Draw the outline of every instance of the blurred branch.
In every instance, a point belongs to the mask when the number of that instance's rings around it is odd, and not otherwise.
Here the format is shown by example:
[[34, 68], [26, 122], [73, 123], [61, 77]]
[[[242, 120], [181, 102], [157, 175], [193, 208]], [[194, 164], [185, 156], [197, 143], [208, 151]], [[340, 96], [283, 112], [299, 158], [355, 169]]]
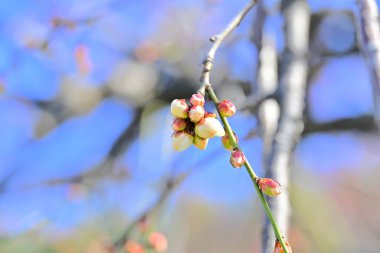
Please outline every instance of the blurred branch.
[[257, 5], [255, 18], [252, 27], [252, 41], [256, 46], [259, 53], [259, 58], [256, 76], [256, 86], [254, 86], [253, 91], [250, 96], [247, 97], [246, 102], [242, 108], [242, 110], [249, 109], [255, 113], [260, 106], [261, 108], [262, 103], [269, 99], [279, 100], [278, 99], [277, 85], [278, 81], [277, 57], [276, 46], [274, 42], [276, 36], [264, 31], [266, 22], [272, 11], [265, 9], [263, 1], [259, 1]]
[[[280, 78], [281, 110], [277, 131], [274, 136], [272, 145], [269, 156], [268, 167], [266, 171], [266, 177], [273, 178], [277, 180], [281, 183], [283, 191], [278, 197], [269, 199], [269, 202], [272, 208], [274, 217], [278, 222], [280, 229], [286, 233], [288, 230], [289, 224], [290, 208], [288, 191], [289, 179], [289, 171], [292, 161], [293, 151], [299, 140], [304, 126], [303, 118], [303, 114], [305, 107], [305, 101], [308, 72], [308, 63], [307, 59], [310, 17], [310, 11], [306, 2], [302, 0], [285, 0], [282, 2], [285, 19], [285, 38], [286, 48], [281, 58], [280, 67]], [[275, 238], [270, 228], [270, 221], [266, 220], [263, 233], [263, 253], [273, 253]]]
[[361, 39], [361, 49], [364, 55], [366, 56], [372, 75], [373, 90], [375, 106], [375, 118], [377, 122], [378, 127], [380, 127], [380, 34], [379, 13], [377, 4], [375, 0], [357, 0], [357, 4], [360, 12], [359, 23], [359, 29], [358, 34]]
[[0, 194], [6, 191], [6, 189], [10, 181], [16, 173], [17, 171], [17, 169], [11, 171], [3, 177], [0, 181]]
[[338, 119], [339, 120], [324, 123], [320, 123], [313, 121], [308, 117], [305, 123], [305, 127], [302, 133], [303, 136], [314, 133], [318, 132], [341, 131], [356, 131], [369, 132], [373, 132], [377, 131], [376, 121], [373, 116], [368, 115], [364, 115], [356, 118], [352, 118]]
[[163, 190], [160, 193], [156, 200], [147, 207], [137, 218], [132, 221], [119, 238], [115, 241], [113, 245], [117, 251], [115, 252], [120, 252], [125, 243], [129, 239], [130, 235], [135, 228], [138, 224], [146, 219], [160, 208], [168, 198], [176, 187], [184, 181], [190, 173], [186, 172], [176, 177], [168, 179]]
[[[118, 137], [106, 155], [104, 160], [99, 164], [93, 168], [87, 170], [76, 175], [71, 176], [66, 178], [60, 178], [48, 180], [38, 184], [39, 185], [45, 185], [52, 186], [71, 183], [83, 183], [84, 180], [91, 178], [101, 178], [106, 176], [110, 174], [110, 170], [114, 167], [114, 164], [117, 158], [126, 151], [131, 143], [136, 137], [139, 129], [141, 117], [143, 110], [142, 108], [136, 108], [133, 119], [131, 122]], [[33, 187], [33, 185], [31, 186], [28, 187]]]
[[251, 41], [255, 44], [258, 49], [262, 47], [262, 42], [263, 44], [262, 38], [263, 34], [262, 33], [262, 28], [264, 28], [264, 22], [266, 18], [267, 14], [266, 9], [265, 11], [263, 1], [258, 1], [258, 2], [255, 8], [255, 14], [251, 33], [252, 33], [251, 37]]
[[[270, 99], [279, 100], [278, 94], [277, 91], [272, 93], [267, 93], [261, 91], [253, 92], [253, 93], [247, 97], [245, 102], [241, 108], [241, 110], [251, 110], [252, 112], [256, 112], [259, 108], [262, 103], [266, 100]], [[276, 76], [277, 76], [277, 74], [273, 74]]]
[[[132, 121], [123, 131], [115, 141], [103, 160], [95, 166], [77, 174], [66, 178], [57, 178], [38, 183], [37, 185], [29, 185], [26, 187], [35, 187], [43, 185], [53, 186], [62, 184], [77, 183], [82, 183], [87, 179], [103, 178], [109, 176], [113, 169], [117, 158], [125, 152], [133, 141], [137, 138], [140, 125], [141, 116], [145, 106], [135, 108]], [[191, 80], [181, 77], [171, 76], [161, 73], [162, 83], [168, 86], [158, 90], [154, 99], [157, 100], [169, 102], [178, 97], [185, 97], [192, 93], [195, 85]], [[44, 110], [54, 115], [60, 124], [69, 118], [74, 116], [76, 114], [71, 111], [62, 103], [56, 100], [50, 101], [30, 101], [43, 110]], [[102, 95], [102, 100], [108, 97], [119, 95], [113, 92], [106, 86], [101, 89]], [[178, 87], [182, 87], [179, 90]]]
[[37, 44], [33, 44], [27, 45], [28, 47], [37, 49], [43, 51], [48, 51], [52, 38], [54, 34], [58, 29], [62, 28], [70, 30], [73, 30], [82, 25], [90, 25], [92, 24], [101, 18], [100, 16], [95, 16], [91, 17], [87, 17], [78, 19], [71, 19], [60, 17], [53, 17], [51, 20], [51, 28], [48, 33], [45, 39]]
[[[206, 163], [209, 159], [209, 156], [205, 156], [204, 158], [200, 160], [193, 166], [177, 176], [174, 176], [176, 168], [172, 171], [172, 176], [166, 181], [165, 186], [159, 194], [155, 201], [150, 204], [137, 218], [132, 221], [124, 231], [120, 237], [115, 241], [113, 245], [117, 251], [120, 250], [125, 243], [129, 238], [132, 232], [140, 222], [145, 220], [148, 218], [159, 209], [160, 209], [165, 202], [179, 185], [183, 183], [192, 173], [196, 172], [195, 168], [199, 169], [199, 168], [203, 167], [201, 165]], [[220, 151], [219, 149], [213, 152], [210, 156], [216, 157]]]

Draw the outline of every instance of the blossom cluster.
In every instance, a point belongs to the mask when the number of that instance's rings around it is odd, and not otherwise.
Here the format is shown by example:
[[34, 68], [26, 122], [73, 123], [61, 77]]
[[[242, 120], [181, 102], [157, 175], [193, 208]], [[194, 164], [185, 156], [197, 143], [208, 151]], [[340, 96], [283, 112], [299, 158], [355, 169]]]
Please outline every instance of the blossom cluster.
[[225, 131], [220, 122], [216, 119], [216, 115], [206, 111], [204, 107], [205, 101], [204, 96], [199, 93], [192, 95], [189, 102], [184, 99], [176, 99], [171, 102], [171, 112], [175, 118], [173, 119], [172, 129], [175, 131], [172, 137], [172, 145], [174, 150], [182, 151], [193, 145], [202, 150], [206, 148], [208, 143], [209, 138], [217, 136], [221, 137], [225, 135]]
[[[230, 160], [231, 165], [235, 168], [239, 168], [246, 164], [246, 158], [244, 154], [238, 146], [238, 139], [235, 133], [231, 131], [228, 125], [224, 120], [224, 117], [229, 117], [234, 115], [236, 111], [235, 105], [228, 100], [224, 100], [216, 104], [218, 111], [223, 121], [228, 128], [226, 132], [220, 122], [216, 119], [216, 115], [205, 110], [204, 106], [205, 100], [202, 94], [197, 93], [192, 95], [189, 102], [184, 99], [175, 99], [171, 104], [171, 112], [174, 116], [172, 127], [174, 131], [172, 144], [174, 149], [178, 151], [185, 150], [193, 144], [200, 149], [204, 149], [207, 147], [208, 139], [217, 136], [222, 137], [222, 144], [227, 150], [231, 151]], [[272, 197], [278, 196], [281, 192], [281, 185], [275, 180], [268, 178], [257, 178], [256, 183], [261, 192], [266, 195]], [[285, 251], [277, 239], [273, 253], [282, 253]], [[287, 251], [291, 253], [290, 243], [286, 242]], [[231, 137], [229, 133], [234, 134]]]

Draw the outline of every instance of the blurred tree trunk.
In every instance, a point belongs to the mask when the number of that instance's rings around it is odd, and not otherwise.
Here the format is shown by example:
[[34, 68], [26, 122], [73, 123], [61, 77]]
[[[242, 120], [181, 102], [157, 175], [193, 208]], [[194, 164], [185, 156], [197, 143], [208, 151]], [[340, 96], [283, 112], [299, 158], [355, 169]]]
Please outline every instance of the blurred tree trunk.
[[[274, 134], [268, 157], [266, 176], [277, 180], [282, 184], [283, 190], [282, 194], [269, 200], [275, 218], [283, 234], [286, 235], [289, 227], [290, 208], [288, 192], [289, 178], [289, 171], [291, 166], [293, 151], [301, 136], [304, 125], [303, 115], [305, 106], [306, 87], [308, 74], [308, 60], [307, 62], [310, 18], [310, 12], [306, 1], [302, 0], [284, 0], [282, 2], [285, 24], [285, 50], [282, 54], [280, 60], [279, 92], [280, 96], [280, 112], [277, 129]], [[263, 253], [273, 253], [275, 238], [268, 219], [265, 223], [263, 235]], [[275, 115], [268, 115], [269, 118]]]
[[371, 72], [372, 77], [374, 101], [375, 107], [374, 113], [377, 124], [378, 130], [380, 126], [380, 34], [379, 13], [377, 4], [375, 0], [358, 0], [357, 3], [359, 10], [360, 14], [358, 20], [359, 22], [357, 32], [359, 39], [361, 42], [361, 50], [366, 58]]

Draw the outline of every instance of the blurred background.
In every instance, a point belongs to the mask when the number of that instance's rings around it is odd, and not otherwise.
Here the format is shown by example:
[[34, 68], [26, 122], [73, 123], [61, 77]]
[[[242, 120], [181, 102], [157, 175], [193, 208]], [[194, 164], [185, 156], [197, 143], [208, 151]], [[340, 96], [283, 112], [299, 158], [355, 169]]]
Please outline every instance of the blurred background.
[[[0, 253], [97, 253], [110, 252], [128, 240], [143, 241], [151, 231], [159, 231], [168, 239], [168, 253], [227, 252], [252, 253], [261, 251], [261, 235], [264, 214], [246, 170], [232, 169], [229, 163], [229, 153], [223, 149], [218, 138], [212, 139], [204, 152], [193, 147], [181, 153], [172, 151], [170, 102], [176, 98], [189, 98], [199, 87], [202, 60], [210, 44], [208, 38], [222, 29], [248, 0], [172, 0], [168, 1], [148, 0], [53, 0], [1, 0], [0, 8]], [[308, 0], [311, 18], [309, 35], [308, 76], [304, 114], [304, 129], [295, 148], [289, 183], [291, 210], [289, 237], [294, 252], [337, 253], [380, 252], [380, 189], [378, 185], [380, 158], [380, 140], [372, 113], [374, 105], [370, 72], [365, 59], [359, 51], [355, 30], [356, 6], [354, 0]], [[257, 90], [260, 44], [255, 33], [264, 30], [278, 57], [285, 51], [284, 18], [279, 0], [267, 0], [261, 7], [267, 13], [264, 21], [259, 8], [255, 8], [217, 53], [212, 81], [219, 98], [233, 100], [239, 111], [230, 121], [258, 175], [264, 175], [263, 142], [256, 110], [249, 101]]]

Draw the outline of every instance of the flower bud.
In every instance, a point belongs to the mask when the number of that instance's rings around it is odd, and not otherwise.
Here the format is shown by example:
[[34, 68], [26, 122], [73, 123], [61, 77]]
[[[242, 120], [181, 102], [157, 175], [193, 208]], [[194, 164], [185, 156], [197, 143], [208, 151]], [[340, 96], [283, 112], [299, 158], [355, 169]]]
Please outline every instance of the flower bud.
[[215, 136], [224, 136], [225, 134], [224, 128], [223, 128], [221, 124], [217, 119], [209, 117], [203, 119], [198, 123], [196, 124], [195, 129], [195, 133], [199, 136], [203, 138], [211, 138]]
[[245, 156], [242, 151], [238, 150], [234, 150], [231, 154], [230, 158], [230, 162], [233, 167], [238, 168], [239, 168], [244, 164], [246, 160]]
[[209, 139], [200, 137], [196, 135], [194, 138], [194, 142], [193, 142], [196, 147], [202, 150], [206, 149], [208, 142]]
[[260, 178], [258, 181], [258, 185], [262, 192], [267, 195], [271, 197], [273, 197], [279, 195], [281, 192], [281, 185], [275, 180], [268, 178]]
[[168, 243], [166, 237], [162, 234], [158, 232], [152, 232], [154, 233], [150, 234], [148, 240], [150, 245], [154, 250], [156, 252], [161, 253], [166, 251], [168, 247]]
[[191, 121], [195, 123], [196, 123], [203, 119], [205, 114], [205, 110], [203, 106], [192, 106], [190, 110], [188, 115], [189, 115]]
[[[234, 147], [227, 132], [226, 133], [222, 138], [222, 143], [224, 147], [225, 148], [232, 151]], [[238, 140], [238, 139], [235, 133], [234, 134], [234, 138], [237, 144]]]
[[204, 118], [205, 117], [206, 118], [210, 117], [211, 118], [216, 118], [216, 114], [208, 112], [205, 112]]
[[178, 151], [182, 151], [186, 149], [192, 145], [194, 137], [188, 133], [182, 131], [180, 132], [175, 132], [172, 137], [172, 146], [174, 150]]
[[171, 113], [176, 117], [184, 119], [189, 117], [188, 116], [189, 107], [187, 104], [185, 99], [176, 99], [172, 101], [171, 106]]
[[236, 111], [236, 107], [235, 106], [231, 101], [227, 100], [222, 100], [218, 105], [218, 110], [222, 116], [227, 117], [233, 116], [234, 115]]
[[129, 240], [125, 243], [124, 248], [127, 253], [144, 253], [144, 247], [140, 244], [138, 242], [131, 240]]
[[194, 106], [204, 106], [205, 102], [204, 96], [202, 94], [198, 93], [197, 94], [193, 94], [191, 98], [190, 99], [190, 103]]
[[[285, 253], [285, 251], [282, 246], [278, 239], [276, 239], [275, 245], [273, 253]], [[285, 243], [288, 253], [292, 253], [292, 251], [291, 247], [289, 243], [285, 241]]]
[[181, 131], [185, 129], [187, 125], [187, 124], [186, 120], [178, 118], [175, 118], [173, 121], [172, 125], [172, 129], [175, 131]]

